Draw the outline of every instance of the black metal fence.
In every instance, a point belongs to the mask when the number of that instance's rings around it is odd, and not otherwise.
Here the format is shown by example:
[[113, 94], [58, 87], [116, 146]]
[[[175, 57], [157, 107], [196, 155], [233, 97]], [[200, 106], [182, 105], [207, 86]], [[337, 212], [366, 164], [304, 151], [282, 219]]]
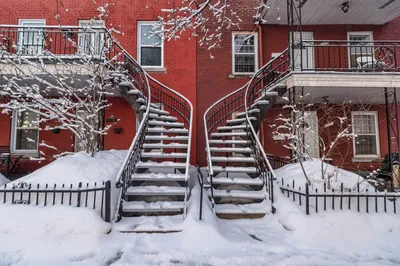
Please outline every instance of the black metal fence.
[[72, 184], [68, 185], [63, 184], [59, 185], [55, 184], [51, 186], [48, 184], [42, 185], [38, 184], [34, 185], [23, 182], [6, 185], [0, 187], [0, 204], [23, 204], [35, 206], [44, 206], [65, 205], [79, 207], [91, 208], [100, 214], [103, 219], [107, 222], [111, 222], [111, 181], [108, 181], [100, 183], [95, 182], [91, 184], [89, 183], [84, 184], [81, 182], [77, 185]]
[[345, 188], [342, 182], [338, 188], [330, 188], [329, 184], [324, 181], [322, 189], [312, 188], [306, 182], [305, 186], [297, 186], [294, 180], [286, 184], [283, 179], [279, 183], [280, 189], [283, 194], [297, 203], [305, 212], [308, 216], [311, 212], [330, 211], [347, 210], [366, 213], [383, 213], [400, 213], [399, 204], [397, 201], [400, 197], [400, 193], [390, 192], [380, 192], [373, 188], [365, 188], [360, 190], [360, 184], [358, 183], [354, 189], [350, 188]]

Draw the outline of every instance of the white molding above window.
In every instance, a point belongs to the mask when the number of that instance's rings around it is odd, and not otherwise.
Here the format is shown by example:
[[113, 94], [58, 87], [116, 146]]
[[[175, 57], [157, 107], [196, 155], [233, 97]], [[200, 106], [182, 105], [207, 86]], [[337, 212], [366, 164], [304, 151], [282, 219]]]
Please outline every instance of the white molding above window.
[[[156, 22], [157, 21], [138, 21], [137, 24], [137, 58], [140, 65], [146, 70], [157, 72], [160, 72], [165, 71], [164, 58], [164, 42], [162, 39], [159, 44], [142, 44], [142, 36], [143, 26], [154, 26]], [[161, 50], [161, 64], [159, 65], [143, 65], [142, 62], [142, 48], [160, 48]]]
[[371, 136], [375, 135], [376, 143], [376, 154], [356, 154], [356, 136], [353, 136], [353, 161], [359, 161], [363, 159], [366, 161], [373, 159], [380, 158], [380, 140], [379, 133], [378, 116], [378, 112], [376, 111], [352, 111], [351, 114], [352, 127], [352, 131], [354, 135], [358, 135], [355, 131], [355, 122], [354, 116], [357, 115], [374, 116], [374, 118], [375, 134], [358, 134], [361, 135], [371, 135]]
[[[258, 69], [258, 35], [256, 32], [240, 31], [234, 31], [236, 32], [232, 32], [232, 74], [235, 75], [240, 75], [244, 76], [246, 75], [250, 75], [252, 76]], [[249, 55], [254, 55], [254, 71], [252, 72], [240, 72], [236, 71], [235, 62], [235, 55], [238, 55], [236, 54]], [[238, 35], [244, 35], [253, 36], [254, 38], [254, 52], [236, 52], [235, 47], [235, 36], [237, 36]]]

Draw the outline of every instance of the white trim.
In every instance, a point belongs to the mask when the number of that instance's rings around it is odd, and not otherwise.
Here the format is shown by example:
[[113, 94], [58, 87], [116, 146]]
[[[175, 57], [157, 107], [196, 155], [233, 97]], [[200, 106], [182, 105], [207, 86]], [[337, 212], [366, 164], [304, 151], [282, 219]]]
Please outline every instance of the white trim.
[[36, 139], [37, 144], [37, 148], [34, 150], [24, 150], [16, 149], [16, 144], [17, 138], [16, 134], [17, 132], [18, 110], [13, 110], [12, 115], [11, 127], [10, 146], [10, 151], [12, 154], [29, 155], [34, 155], [38, 154], [39, 146], [39, 138], [40, 128], [39, 126], [26, 128], [24, 129], [36, 129], [38, 130], [37, 141]]
[[[369, 35], [370, 37], [370, 42], [372, 43], [374, 39], [373, 38], [373, 32], [371, 31], [348, 31], [347, 34], [347, 41], [350, 41], [350, 36], [362, 36]], [[349, 68], [355, 68], [351, 66], [351, 53], [350, 44], [348, 47], [348, 64]]]
[[[26, 26], [25, 23], [32, 23], [43, 24], [43, 32], [46, 25], [46, 19], [18, 19], [18, 25], [21, 26]], [[23, 45], [24, 47], [23, 35], [24, 37], [23, 29], [19, 28], [18, 29], [18, 36], [17, 45], [19, 49], [22, 49]], [[40, 49], [38, 45], [37, 48], [38, 48], [37, 53], [42, 53], [44, 48], [44, 46], [45, 44], [43, 40], [42, 46]], [[29, 48], [29, 43], [28, 46]], [[29, 25], [28, 26], [29, 28]]]
[[[351, 113], [351, 118], [353, 137], [353, 158], [380, 158], [380, 139], [379, 135], [378, 116], [378, 112], [376, 111], [354, 111], [352, 112]], [[373, 115], [374, 117], [375, 127], [376, 147], [377, 154], [359, 155], [356, 154], [355, 139], [356, 138], [354, 130], [354, 116], [356, 115]]]
[[138, 21], [137, 24], [137, 58], [140, 65], [142, 65], [141, 58], [141, 47], [160, 47], [161, 49], [161, 65], [155, 66], [142, 66], [145, 70], [146, 68], [159, 69], [164, 69], [164, 42], [162, 39], [161, 44], [157, 45], [142, 45], [141, 42], [141, 35], [142, 31], [141, 26], [144, 25], [149, 25], [153, 26], [156, 22], [157, 21]]
[[[231, 41], [232, 46], [231, 50], [232, 54], [232, 73], [235, 75], [252, 75], [257, 72], [258, 68], [258, 35], [256, 32], [240, 31], [234, 31], [236, 32], [232, 32], [232, 43]], [[245, 34], [254, 36], [254, 51], [255, 59], [254, 72], [236, 72], [235, 69], [235, 35], [247, 35]], [[252, 55], [254, 53], [247, 53]], [[241, 54], [246, 54], [244, 53], [238, 53]]]

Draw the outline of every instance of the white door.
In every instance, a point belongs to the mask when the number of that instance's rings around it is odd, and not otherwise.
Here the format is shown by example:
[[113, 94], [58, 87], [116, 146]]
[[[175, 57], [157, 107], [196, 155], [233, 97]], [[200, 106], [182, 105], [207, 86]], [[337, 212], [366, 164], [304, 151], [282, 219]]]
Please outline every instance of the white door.
[[313, 70], [314, 68], [314, 48], [312, 47], [313, 43], [309, 41], [313, 41], [313, 32], [302, 32], [302, 40], [303, 44], [301, 47], [300, 42], [300, 32], [294, 32], [294, 40], [295, 38], [294, 47], [294, 53], [293, 57], [294, 61], [294, 69], [300, 71], [301, 69], [304, 70]]
[[313, 158], [320, 158], [319, 145], [318, 121], [318, 119], [317, 112], [313, 111], [309, 111], [311, 112], [305, 112], [305, 119], [304, 117], [305, 126], [304, 139], [307, 150], [306, 154], [307, 154]]

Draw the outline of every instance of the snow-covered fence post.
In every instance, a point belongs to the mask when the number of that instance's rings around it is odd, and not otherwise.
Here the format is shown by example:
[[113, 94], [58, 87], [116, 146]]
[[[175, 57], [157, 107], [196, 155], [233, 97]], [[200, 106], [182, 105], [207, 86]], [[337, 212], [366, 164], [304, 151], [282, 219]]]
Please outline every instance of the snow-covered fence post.
[[80, 207], [81, 203], [81, 193], [82, 183], [81, 181], [78, 185], [78, 189], [77, 200], [77, 207]]
[[107, 222], [111, 222], [111, 181], [107, 181], [105, 185], [105, 216], [104, 220]]
[[305, 192], [306, 198], [306, 213], [308, 216], [310, 212], [309, 209], [309, 184], [310, 183], [306, 182]]
[[271, 200], [272, 212], [273, 214], [276, 213], [276, 209], [274, 205], [274, 188], [273, 190], [274, 184], [274, 178], [272, 177], [270, 172], [269, 171], [267, 179], [268, 177], [270, 184], [270, 196]]

